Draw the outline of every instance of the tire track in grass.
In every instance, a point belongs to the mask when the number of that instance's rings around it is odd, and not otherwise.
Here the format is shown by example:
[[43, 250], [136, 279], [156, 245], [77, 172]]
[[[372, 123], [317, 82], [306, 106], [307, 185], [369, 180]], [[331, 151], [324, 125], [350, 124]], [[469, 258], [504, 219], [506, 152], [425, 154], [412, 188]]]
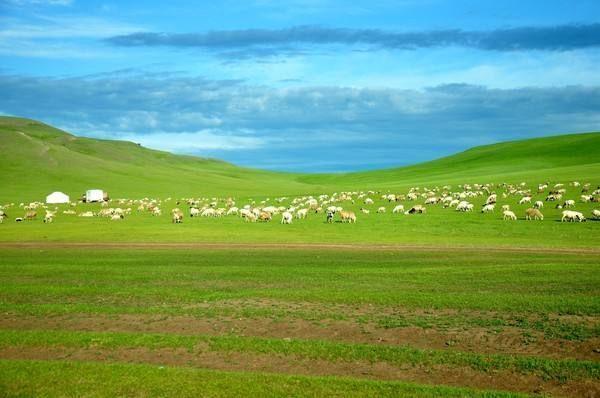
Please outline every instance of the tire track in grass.
[[400, 244], [396, 245], [384, 244], [344, 244], [322, 243], [207, 243], [201, 242], [191, 243], [175, 242], [171, 243], [161, 242], [96, 242], [92, 243], [80, 242], [0, 242], [0, 248], [9, 249], [102, 249], [118, 250], [122, 249], [126, 250], [133, 249], [171, 249], [194, 250], [265, 250], [282, 249], [305, 250], [327, 250], [392, 251], [460, 252], [464, 251], [489, 252], [540, 253], [545, 253], [593, 255], [600, 255], [600, 249], [592, 248], [546, 247], [530, 247], [488, 246], [416, 245]]
[[[178, 351], [180, 358], [187, 351], [192, 357], [209, 353], [256, 356], [263, 358], [267, 370], [280, 371], [277, 359], [270, 363], [269, 358], [285, 358], [288, 364], [299, 360], [309, 362], [308, 370], [312, 369], [311, 364], [319, 364], [323, 370], [324, 364], [331, 363], [332, 369], [339, 364], [356, 365], [368, 372], [383, 366], [395, 369], [391, 374], [396, 378], [405, 376], [412, 380], [425, 375], [431, 379], [447, 379], [461, 385], [471, 386], [472, 380], [485, 380], [489, 387], [519, 391], [534, 392], [531, 387], [557, 392], [566, 388], [574, 391], [584, 387], [600, 391], [600, 361], [555, 360], [536, 357], [468, 353], [455, 351], [423, 350], [407, 347], [361, 344], [353, 344], [293, 339], [275, 339], [229, 336], [192, 336], [153, 334], [70, 332], [57, 331], [30, 331], [6, 330], [0, 332], [0, 356], [21, 358], [29, 350], [48, 354], [53, 359], [74, 355], [76, 359], [88, 352], [104, 353], [106, 358], [120, 359], [119, 352], [123, 350], [142, 350], [155, 351], [155, 357], [164, 362], [176, 357], [168, 353]], [[286, 369], [292, 373], [300, 370]]]
[[[6, 396], [98, 396], [168, 396], [187, 397], [210, 396], [228, 397], [253, 396], [286, 397], [313, 397], [317, 396], [338, 397], [470, 397], [502, 398], [507, 397], [523, 397], [519, 394], [487, 390], [483, 391], [464, 388], [424, 385], [394, 381], [387, 382], [341, 377], [321, 377], [249, 372], [227, 372], [196, 368], [154, 366], [145, 364], [103, 363], [60, 361], [0, 360], [0, 387]], [[29, 377], [20, 377], [25, 373]]]

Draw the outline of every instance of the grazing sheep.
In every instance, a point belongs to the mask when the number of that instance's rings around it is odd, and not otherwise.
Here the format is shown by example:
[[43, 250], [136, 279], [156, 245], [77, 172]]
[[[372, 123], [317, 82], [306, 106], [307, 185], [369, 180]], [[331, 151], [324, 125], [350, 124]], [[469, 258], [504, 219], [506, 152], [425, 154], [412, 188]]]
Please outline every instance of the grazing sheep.
[[532, 198], [528, 196], [525, 196], [520, 199], [518, 203], [520, 204], [531, 203]]
[[483, 206], [481, 212], [484, 213], [493, 212], [495, 208], [495, 204], [487, 204]]
[[354, 212], [348, 211], [341, 211], [340, 214], [341, 220], [344, 224], [345, 222], [352, 223], [356, 223], [356, 216]]
[[244, 218], [245, 222], [255, 222], [257, 221], [257, 217], [254, 213], [250, 212], [248, 212], [241, 216]]
[[594, 219], [600, 219], [600, 210], [596, 209], [595, 208], [592, 212], [592, 215]]
[[333, 220], [335, 212], [327, 211], [326, 219], [327, 223], [333, 223]]
[[400, 204], [400, 205], [395, 206], [393, 210], [392, 211], [393, 214], [397, 213], [401, 213], [404, 212], [404, 206]]
[[201, 213], [201, 212], [198, 208], [192, 207], [190, 209], [190, 217], [195, 217], [200, 215]]
[[111, 214], [110, 220], [114, 221], [121, 220], [124, 218], [123, 214], [113, 214], [112, 216]]
[[514, 212], [510, 211], [511, 210], [507, 210], [503, 212], [503, 220], [517, 220], [517, 218]]
[[526, 220], [531, 220], [532, 218], [536, 220], [544, 220], [544, 217], [542, 213], [536, 208], [529, 208], [525, 211], [526, 215], [526, 217], [525, 215]]
[[268, 222], [272, 220], [272, 214], [266, 211], [263, 211], [259, 214], [258, 219], [259, 221]]
[[299, 219], [304, 219], [307, 217], [309, 209], [305, 208], [301, 209], [299, 209], [296, 213], [296, 217]]
[[24, 218], [27, 220], [32, 220], [36, 218], [37, 216], [37, 212], [32, 210], [28, 211], [27, 211]]
[[184, 214], [183, 213], [179, 208], [176, 208], [171, 210], [172, 216], [172, 222], [177, 224], [178, 223], [182, 223], [183, 221]]
[[543, 202], [538, 200], [534, 203], [533, 207], [537, 209], [540, 209], [544, 207], [544, 203]]
[[469, 211], [469, 205], [470, 203], [466, 201], [460, 201], [455, 210], [458, 211], [462, 211], [464, 212]]
[[85, 212], [83, 212], [78, 215], [80, 217], [93, 217], [96, 215], [93, 212], [89, 211]]
[[370, 205], [374, 204], [374, 202], [371, 198], [367, 198], [364, 200], [364, 204], [366, 205]]
[[426, 208], [423, 206], [419, 205], [415, 205], [410, 209], [403, 214], [421, 214], [426, 213]]
[[364, 208], [360, 208], [360, 211], [365, 214], [370, 214], [370, 210]]
[[383, 207], [379, 207], [377, 210], [377, 213], [384, 213], [386, 212], [386, 208], [382, 206]]
[[293, 216], [291, 212], [286, 211], [282, 213], [281, 225], [282, 224], [292, 224]]
[[567, 221], [568, 222], [573, 222], [575, 221], [582, 222], [586, 221], [586, 219], [582, 213], [580, 212], [568, 210], [563, 210], [562, 215], [561, 222]]
[[216, 210], [212, 208], [206, 208], [208, 209], [204, 209], [200, 214], [201, 217], [217, 217], [217, 215], [218, 215]]
[[575, 201], [573, 200], [566, 200], [563, 205], [564, 208], [568, 208], [576, 206], [575, 205]]
[[0, 223], [3, 223], [3, 220], [6, 218], [8, 218], [8, 216], [4, 211], [0, 210]]
[[46, 223], [52, 223], [53, 221], [54, 215], [55, 217], [56, 212], [46, 211], [45, 218], [44, 216], [43, 222]]
[[490, 194], [486, 200], [485, 204], [487, 205], [491, 204], [495, 204], [497, 201], [497, 195], [495, 194]]

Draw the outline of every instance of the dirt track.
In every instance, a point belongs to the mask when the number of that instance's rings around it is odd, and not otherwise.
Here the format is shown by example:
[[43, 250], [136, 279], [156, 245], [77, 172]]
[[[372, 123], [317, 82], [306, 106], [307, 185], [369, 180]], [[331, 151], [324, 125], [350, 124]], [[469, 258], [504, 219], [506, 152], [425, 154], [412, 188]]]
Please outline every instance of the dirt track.
[[163, 242], [0, 242], [0, 249], [107, 249], [116, 250], [139, 249], [183, 249], [206, 250], [258, 250], [281, 249], [306, 250], [341, 250], [384, 251], [455, 252], [467, 251], [482, 252], [543, 253], [600, 255], [600, 249], [592, 248], [578, 248], [518, 247], [492, 246], [478, 246], [474, 247], [464, 246], [409, 245], [395, 244], [309, 243], [239, 243], [173, 242], [169, 243]]

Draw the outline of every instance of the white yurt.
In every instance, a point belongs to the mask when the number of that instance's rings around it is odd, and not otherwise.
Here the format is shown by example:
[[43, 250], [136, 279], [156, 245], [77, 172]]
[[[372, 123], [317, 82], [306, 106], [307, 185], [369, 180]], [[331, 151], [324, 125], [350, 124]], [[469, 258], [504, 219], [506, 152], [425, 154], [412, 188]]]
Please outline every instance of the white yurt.
[[69, 196], [61, 192], [57, 191], [47, 195], [46, 199], [46, 203], [49, 204], [61, 204], [67, 203], [71, 202]]
[[104, 194], [103, 190], [99, 189], [92, 189], [86, 191], [86, 195], [85, 196], [86, 202], [103, 202], [104, 200]]

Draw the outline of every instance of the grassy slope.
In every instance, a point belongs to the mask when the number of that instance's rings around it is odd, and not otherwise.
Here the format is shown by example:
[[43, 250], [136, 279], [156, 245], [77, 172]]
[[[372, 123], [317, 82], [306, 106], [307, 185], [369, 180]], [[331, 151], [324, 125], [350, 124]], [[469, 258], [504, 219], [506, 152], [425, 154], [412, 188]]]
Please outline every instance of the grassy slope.
[[547, 180], [553, 181], [577, 179], [596, 179], [600, 171], [600, 133], [584, 133], [540, 138], [508, 142], [476, 147], [454, 155], [412, 166], [365, 172], [349, 173], [336, 176], [326, 175], [313, 175], [301, 178], [300, 181], [313, 182], [318, 180], [324, 183], [334, 182], [382, 188], [386, 187], [405, 186], [411, 184], [440, 184], [474, 182], [480, 181], [487, 182], [519, 182], [524, 180], [533, 184]]
[[1, 201], [41, 200], [48, 192], [61, 190], [76, 198], [89, 188], [103, 188], [116, 197], [232, 195], [240, 196], [312, 193], [343, 189], [401, 189], [413, 184], [439, 184], [484, 181], [538, 182], [545, 180], [593, 179], [600, 174], [600, 133], [578, 134], [504, 143], [474, 148], [452, 156], [413, 166], [376, 171], [341, 174], [291, 174], [270, 172], [238, 167], [221, 161], [178, 155], [146, 149], [130, 142], [101, 140], [77, 137], [39, 122], [20, 118], [0, 117], [0, 150], [3, 155], [0, 159]]
[[75, 198], [80, 196], [86, 189], [101, 188], [118, 197], [170, 196], [228, 194], [226, 193], [247, 194], [258, 192], [266, 194], [306, 191], [313, 187], [297, 182], [287, 174], [242, 168], [221, 161], [188, 156], [183, 156], [147, 149], [130, 142], [102, 140], [77, 137], [39, 122], [16, 118], [0, 117], [0, 151], [3, 155], [0, 159], [0, 183], [4, 200], [42, 200], [46, 194], [59, 189]]

